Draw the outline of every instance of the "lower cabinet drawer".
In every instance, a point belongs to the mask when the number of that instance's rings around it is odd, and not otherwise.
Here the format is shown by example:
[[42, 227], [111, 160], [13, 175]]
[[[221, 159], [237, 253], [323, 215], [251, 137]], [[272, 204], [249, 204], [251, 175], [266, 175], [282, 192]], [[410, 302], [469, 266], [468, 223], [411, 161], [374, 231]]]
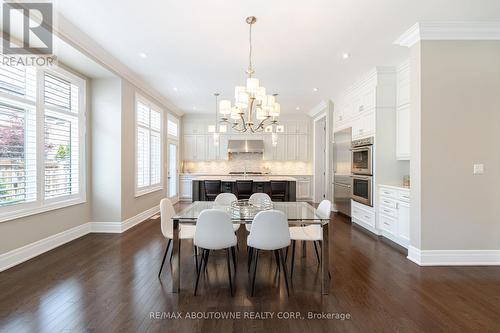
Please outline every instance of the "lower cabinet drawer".
[[355, 206], [352, 206], [352, 210], [351, 212], [352, 218], [359, 220], [373, 227], [375, 227], [375, 216], [373, 212], [366, 211]]
[[379, 209], [379, 213], [390, 217], [397, 218], [398, 214], [397, 209], [395, 208], [391, 208], [384, 206], [380, 206]]
[[398, 234], [397, 233], [397, 220], [394, 218], [386, 216], [379, 214], [379, 218], [380, 226], [379, 224], [380, 229], [384, 230], [394, 235]]
[[390, 208], [397, 208], [397, 202], [395, 199], [383, 196], [380, 196], [380, 206], [384, 206]]

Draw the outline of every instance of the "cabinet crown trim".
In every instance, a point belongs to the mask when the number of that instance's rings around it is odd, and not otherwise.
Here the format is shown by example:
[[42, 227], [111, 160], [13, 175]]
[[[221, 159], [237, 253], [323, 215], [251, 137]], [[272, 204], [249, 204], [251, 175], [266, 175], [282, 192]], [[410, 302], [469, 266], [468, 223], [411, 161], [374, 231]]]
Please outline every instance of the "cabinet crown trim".
[[398, 38], [393, 44], [406, 47], [411, 47], [418, 42], [424, 40], [500, 40], [500, 22], [467, 22], [463, 21], [447, 22], [435, 21], [437, 22], [418, 22], [411, 27]]

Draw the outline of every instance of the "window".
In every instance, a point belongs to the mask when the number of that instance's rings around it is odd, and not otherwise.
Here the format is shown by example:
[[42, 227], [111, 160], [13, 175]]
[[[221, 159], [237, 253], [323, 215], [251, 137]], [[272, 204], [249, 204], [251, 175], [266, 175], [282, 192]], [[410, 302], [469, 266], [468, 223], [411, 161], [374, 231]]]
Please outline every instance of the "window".
[[167, 124], [168, 130], [168, 135], [175, 138], [178, 138], [178, 120], [172, 117], [170, 120], [169, 118]]
[[84, 80], [60, 69], [37, 69], [33, 67], [0, 65], [0, 222], [85, 201], [84, 170], [84, 151], [85, 115], [83, 103]]
[[136, 196], [162, 189], [162, 159], [163, 115], [160, 109], [141, 96], [137, 95], [136, 98], [136, 183]]

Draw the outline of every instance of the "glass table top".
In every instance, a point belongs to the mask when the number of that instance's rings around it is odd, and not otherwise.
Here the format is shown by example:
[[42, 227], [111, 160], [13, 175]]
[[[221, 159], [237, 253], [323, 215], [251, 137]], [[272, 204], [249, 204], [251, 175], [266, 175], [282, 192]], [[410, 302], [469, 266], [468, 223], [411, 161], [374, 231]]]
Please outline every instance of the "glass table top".
[[[206, 209], [221, 209], [227, 211], [231, 216], [234, 223], [250, 223], [258, 211], [250, 211], [234, 209], [230, 206], [215, 205], [214, 201], [195, 201], [172, 218], [184, 222], [195, 222], [202, 211]], [[301, 224], [324, 224], [329, 222], [329, 217], [321, 217], [313, 206], [305, 202], [273, 202], [273, 209], [284, 212], [288, 220], [292, 222], [294, 221], [301, 222]]]

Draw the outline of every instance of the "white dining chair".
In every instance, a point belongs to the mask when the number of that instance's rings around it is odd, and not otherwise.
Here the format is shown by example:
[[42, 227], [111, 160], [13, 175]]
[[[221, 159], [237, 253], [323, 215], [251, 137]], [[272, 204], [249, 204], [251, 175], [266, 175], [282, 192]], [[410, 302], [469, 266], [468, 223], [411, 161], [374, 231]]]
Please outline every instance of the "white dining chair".
[[236, 268], [234, 255], [234, 248], [238, 242], [232, 226], [232, 221], [228, 212], [220, 209], [208, 209], [201, 212], [197, 220], [196, 229], [194, 237], [194, 246], [202, 249], [202, 253], [200, 267], [197, 271], [197, 275], [194, 293], [196, 297], [199, 280], [201, 273], [205, 271], [207, 264], [210, 251], [215, 250], [220, 250], [225, 249], [226, 251], [228, 275], [231, 295], [233, 295], [233, 290], [231, 272], [230, 257], [232, 253], [234, 268], [236, 274]]
[[[296, 241], [305, 241], [303, 242], [311, 241], [313, 242], [318, 264], [320, 264], [320, 258], [317, 246], [317, 241], [322, 247], [323, 235], [323, 230], [321, 225], [317, 224], [313, 225], [294, 227], [290, 227], [290, 234], [292, 246], [291, 266], [290, 271], [290, 275], [293, 279], [294, 264], [295, 254], [295, 249]], [[328, 200], [323, 200], [316, 209], [316, 213], [322, 218], [329, 218], [331, 211], [331, 202]]]
[[[249, 201], [249, 203], [258, 204], [258, 205], [261, 204], [268, 202], [272, 202], [272, 201], [269, 195], [265, 193], [254, 193], [250, 196]], [[245, 227], [248, 232], [250, 232], [251, 226], [251, 224], [245, 224]]]
[[289, 288], [287, 271], [282, 249], [288, 247], [290, 244], [290, 236], [287, 218], [283, 212], [276, 210], [266, 210], [256, 214], [253, 220], [251, 230], [246, 242], [250, 250], [250, 259], [254, 264], [251, 291], [251, 295], [253, 296], [255, 287], [255, 283], [259, 252], [260, 251], [273, 251], [275, 255], [277, 263], [282, 265], [287, 292], [289, 296]]
[[[168, 241], [167, 245], [160, 269], [158, 277], [160, 277], [166, 258], [169, 248], [173, 238], [173, 222], [172, 218], [175, 214], [175, 211], [171, 201], [167, 198], [165, 198], [160, 201], [161, 229], [163, 235]], [[180, 257], [181, 240], [189, 239], [193, 239], [195, 234], [196, 226], [187, 224], [179, 224], [179, 259]], [[194, 250], [196, 269], [198, 272], [197, 254], [197, 250], [195, 246]], [[172, 259], [173, 247], [172, 248], [170, 259]]]
[[[214, 201], [214, 205], [216, 209], [217, 207], [218, 206], [231, 206], [232, 202], [237, 201], [237, 198], [235, 194], [231, 193], [221, 193], [219, 194], [218, 194]], [[237, 224], [233, 224], [233, 228], [235, 232], [240, 229], [240, 225], [239, 223]]]

